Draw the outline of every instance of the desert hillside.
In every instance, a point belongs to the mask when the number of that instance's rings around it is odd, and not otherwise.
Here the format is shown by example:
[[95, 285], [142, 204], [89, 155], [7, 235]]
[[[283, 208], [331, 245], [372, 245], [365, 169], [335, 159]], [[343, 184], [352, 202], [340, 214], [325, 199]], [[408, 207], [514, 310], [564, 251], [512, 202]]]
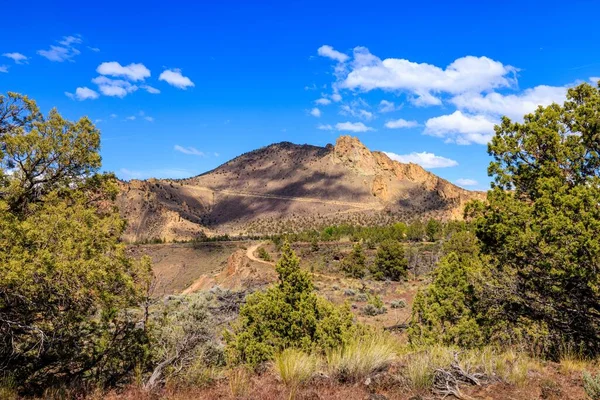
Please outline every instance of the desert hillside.
[[481, 193], [464, 190], [414, 164], [403, 164], [392, 160], [384, 153], [367, 149], [357, 138], [342, 135], [335, 144], [322, 147], [284, 142], [271, 145], [239, 156], [213, 170], [198, 176], [181, 180], [155, 180], [123, 182], [118, 201], [119, 208], [129, 224], [124, 238], [130, 242], [158, 238], [169, 240], [190, 239], [200, 234], [237, 234], [244, 233], [261, 234], [309, 228], [320, 224], [348, 222], [360, 224], [375, 224], [407, 219], [435, 217], [440, 219], [461, 218], [463, 204], [476, 197], [481, 197]]

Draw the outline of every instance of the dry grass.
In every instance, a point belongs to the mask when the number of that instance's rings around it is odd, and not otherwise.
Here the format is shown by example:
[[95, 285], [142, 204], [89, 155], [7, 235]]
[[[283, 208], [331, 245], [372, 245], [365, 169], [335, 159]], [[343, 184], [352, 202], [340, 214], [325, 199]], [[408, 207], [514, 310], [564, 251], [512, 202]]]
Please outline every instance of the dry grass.
[[304, 383], [313, 376], [319, 366], [320, 362], [319, 358], [314, 355], [305, 353], [299, 350], [289, 348], [277, 355], [274, 362], [274, 368], [277, 373], [283, 382], [290, 391], [289, 399], [294, 399], [298, 387]]
[[244, 396], [248, 393], [250, 385], [250, 373], [246, 368], [242, 367], [237, 368], [233, 369], [228, 372], [228, 381], [230, 393], [233, 398], [238, 398]]
[[523, 353], [519, 353], [511, 349], [504, 351], [499, 351], [490, 347], [462, 352], [455, 348], [440, 346], [434, 346], [409, 352], [402, 357], [405, 367], [403, 374], [411, 388], [418, 391], [429, 390], [432, 385], [436, 369], [448, 369], [455, 360], [455, 353], [462, 369], [471, 373], [475, 372], [482, 373], [490, 379], [497, 379], [519, 387], [524, 385], [527, 381], [529, 372], [537, 368], [536, 362]]
[[362, 338], [350, 343], [342, 348], [331, 351], [327, 355], [327, 365], [331, 374], [336, 376], [343, 380], [347, 380], [354, 381], [359, 379], [384, 368], [397, 359], [397, 353], [398, 343], [396, 339], [389, 335], [383, 334], [376, 334], [369, 337]]
[[564, 346], [561, 351], [561, 354], [559, 362], [559, 371], [565, 374], [580, 373], [591, 368], [591, 361], [585, 357], [579, 352], [575, 350], [570, 346]]

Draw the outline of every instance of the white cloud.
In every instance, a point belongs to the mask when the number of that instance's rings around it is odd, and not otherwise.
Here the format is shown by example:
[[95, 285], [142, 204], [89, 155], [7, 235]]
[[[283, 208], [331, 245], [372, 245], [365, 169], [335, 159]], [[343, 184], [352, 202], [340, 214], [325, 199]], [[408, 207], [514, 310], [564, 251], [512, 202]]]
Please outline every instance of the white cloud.
[[140, 87], [145, 90], [149, 93], [154, 94], [160, 94], [160, 90], [148, 85], [141, 85]]
[[20, 64], [27, 63], [28, 57], [20, 53], [16, 52], [11, 52], [13, 53], [5, 53], [1, 55], [3, 56], [12, 59], [16, 64]]
[[528, 89], [518, 94], [503, 95], [498, 93], [489, 93], [484, 95], [471, 92], [462, 94], [454, 97], [450, 100], [457, 108], [474, 113], [481, 113], [499, 116], [505, 115], [513, 119], [521, 120], [525, 114], [533, 112], [540, 105], [546, 106], [552, 104], [553, 102], [562, 104], [566, 97], [567, 88], [541, 85], [536, 87]]
[[123, 77], [132, 81], [142, 81], [146, 78], [151, 76], [150, 70], [140, 63], [132, 63], [126, 66], [122, 66], [120, 63], [112, 61], [114, 62], [105, 62], [99, 65], [96, 70], [99, 74], [111, 76], [116, 77]]
[[600, 77], [591, 77], [589, 78], [591, 82], [595, 85], [600, 81]]
[[348, 122], [345, 122], [341, 123], [336, 123], [335, 128], [339, 131], [361, 132], [365, 132], [374, 130], [373, 128], [366, 126], [361, 122], [354, 122], [356, 123]]
[[410, 99], [411, 103], [419, 107], [423, 107], [440, 105], [442, 104], [442, 100], [428, 92], [417, 92], [415, 96]]
[[456, 180], [455, 183], [461, 186], [477, 186], [478, 184], [479, 183], [475, 180], [466, 178], [460, 178]]
[[475, 91], [479, 92], [496, 88], [511, 87], [516, 81], [514, 75], [518, 69], [486, 57], [480, 57], [468, 56], [457, 59], [444, 68], [425, 63], [417, 63], [404, 59], [390, 58], [382, 60], [368, 51], [366, 47], [356, 47], [353, 52], [353, 60], [347, 64], [349, 68], [338, 78], [337, 87], [367, 91], [378, 89], [389, 91], [405, 91], [416, 97], [412, 101], [418, 105], [432, 105], [441, 104], [441, 100], [432, 93], [443, 93], [458, 94], [469, 91]]
[[417, 122], [413, 120], [409, 121], [404, 119], [399, 119], [395, 120], [392, 120], [385, 123], [385, 127], [391, 129], [406, 128], [410, 128], [418, 126]]
[[136, 116], [130, 116], [126, 117], [126, 120], [132, 121], [136, 120]]
[[323, 45], [318, 49], [317, 53], [321, 56], [327, 57], [342, 63], [348, 60], [349, 56], [345, 54], [335, 50], [332, 46], [327, 45]]
[[58, 46], [51, 45], [49, 50], [39, 50], [37, 53], [51, 61], [58, 62], [63, 62], [71, 59], [80, 53], [80, 51], [74, 48], [70, 48]]
[[359, 98], [360, 99], [353, 100], [350, 104], [342, 105], [340, 108], [340, 114], [350, 116], [366, 120], [371, 120], [373, 117], [373, 113], [363, 108], [370, 107], [365, 101]]
[[81, 53], [74, 45], [82, 43], [84, 41], [78, 36], [65, 36], [62, 40], [58, 41], [59, 46], [53, 45], [52, 44], [48, 50], [38, 50], [37, 53], [51, 61], [57, 62], [72, 61], [73, 58]]
[[331, 99], [335, 102], [338, 102], [342, 100], [342, 96], [340, 94], [336, 93], [335, 93], [331, 95]]
[[469, 144], [473, 143], [482, 144], [487, 144], [491, 139], [494, 133], [495, 121], [483, 115], [468, 115], [464, 114], [460, 111], [455, 111], [454, 113], [429, 119], [425, 124], [425, 128], [424, 133], [428, 135], [445, 138], [450, 142], [455, 142], [458, 144]]
[[319, 105], [329, 105], [331, 102], [332, 101], [326, 98], [321, 98], [315, 101], [315, 103]]
[[100, 52], [100, 49], [96, 47], [94, 47], [88, 46], [87, 48], [92, 51], [95, 52]]
[[396, 106], [394, 102], [389, 101], [385, 100], [381, 100], [380, 104], [379, 105], [379, 112], [382, 113], [387, 113], [395, 111], [400, 109], [402, 105]]
[[177, 69], [169, 69], [161, 73], [158, 80], [164, 81], [173, 86], [184, 90], [188, 87], [195, 87], [194, 83], [187, 77], [186, 77], [181, 74], [181, 70]]
[[69, 98], [74, 99], [81, 101], [89, 99], [97, 99], [100, 95], [95, 91], [86, 87], [78, 87], [75, 92], [74, 94], [66, 92], [65, 93]]
[[319, 117], [321, 117], [321, 113], [320, 109], [319, 109], [315, 107], [311, 110], [310, 111], [310, 115], [311, 115], [318, 118]]
[[178, 145], [174, 145], [174, 150], [188, 155], [205, 156], [205, 153], [193, 147], [185, 147]]
[[153, 122], [155, 121], [153, 117], [149, 116], [145, 116], [144, 119], [149, 122]]
[[317, 126], [317, 129], [322, 130], [333, 130], [333, 127], [329, 124], [321, 124]]
[[104, 121], [101, 119], [96, 119], [95, 118], [94, 123], [100, 123]]
[[112, 113], [114, 114], [110, 114], [110, 117], [113, 118], [117, 118], [118, 116], [119, 115]]
[[107, 96], [119, 97], [122, 98], [128, 94], [138, 90], [138, 87], [125, 80], [112, 79], [105, 76], [99, 76], [91, 80], [92, 82], [98, 85], [98, 88], [101, 93]]
[[415, 152], [409, 154], [401, 155], [389, 152], [383, 152], [391, 159], [403, 163], [413, 163], [418, 164], [424, 168], [440, 168], [453, 167], [459, 164], [454, 160], [436, 155], [432, 153], [424, 152], [419, 153]]
[[0, 73], [8, 73], [8, 67], [4, 65], [0, 65]]
[[73, 44], [78, 44], [82, 43], [82, 39], [80, 37], [76, 36], [66, 36], [62, 38], [64, 39], [58, 42], [58, 43], [64, 46], [70, 46]]

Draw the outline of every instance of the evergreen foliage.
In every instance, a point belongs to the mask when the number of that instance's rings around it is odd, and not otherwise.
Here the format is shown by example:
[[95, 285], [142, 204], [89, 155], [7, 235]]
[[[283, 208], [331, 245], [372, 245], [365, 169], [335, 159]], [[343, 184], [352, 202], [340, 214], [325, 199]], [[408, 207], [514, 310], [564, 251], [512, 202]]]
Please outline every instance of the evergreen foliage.
[[406, 259], [403, 246], [397, 241], [393, 240], [386, 240], [379, 246], [374, 263], [370, 269], [374, 279], [381, 280], [389, 279], [395, 281], [399, 281], [406, 278], [407, 274], [408, 260]]
[[129, 310], [139, 305], [144, 296], [150, 274], [149, 261], [138, 262], [129, 258], [118, 240], [125, 226], [111, 202], [117, 190], [114, 176], [100, 173], [99, 132], [87, 117], [73, 123], [64, 119], [53, 109], [47, 117], [42, 116], [34, 101], [24, 96], [10, 93], [0, 98], [0, 373], [10, 372], [23, 392], [39, 392], [50, 386], [70, 382], [73, 386], [92, 378], [96, 385], [110, 384], [131, 370], [144, 355], [145, 332]]
[[359, 279], [364, 277], [366, 273], [366, 259], [362, 245], [360, 243], [356, 243], [353, 247], [351, 253], [344, 258], [342, 262], [342, 269], [348, 277], [356, 278]]
[[568, 90], [567, 99], [563, 105], [554, 104], [539, 108], [520, 123], [504, 118], [489, 146], [489, 153], [494, 159], [489, 168], [494, 183], [485, 203], [479, 202], [471, 205], [468, 211], [473, 218], [483, 254], [489, 258], [481, 310], [492, 324], [494, 339], [512, 343], [516, 338], [535, 344], [541, 352], [557, 358], [565, 342], [588, 355], [598, 355], [600, 350], [600, 230], [600, 90], [585, 83]]
[[255, 366], [265, 361], [272, 360], [274, 356], [283, 350], [291, 347], [308, 351], [324, 351], [347, 343], [357, 333], [358, 328], [354, 323], [352, 314], [347, 306], [337, 307], [314, 293], [312, 280], [308, 272], [300, 269], [299, 259], [287, 243], [283, 244], [281, 257], [276, 266], [279, 277], [279, 283], [263, 292], [257, 292], [247, 296], [247, 303], [241, 308], [239, 318], [232, 331], [226, 332], [227, 352], [231, 362], [251, 364]]

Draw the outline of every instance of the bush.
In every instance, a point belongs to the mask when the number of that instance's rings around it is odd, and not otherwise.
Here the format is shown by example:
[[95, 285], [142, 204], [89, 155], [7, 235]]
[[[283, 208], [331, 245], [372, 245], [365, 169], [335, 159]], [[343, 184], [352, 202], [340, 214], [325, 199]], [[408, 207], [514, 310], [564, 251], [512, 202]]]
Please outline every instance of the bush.
[[365, 302], [369, 300], [369, 298], [368, 294], [364, 293], [359, 293], [358, 295], [357, 293], [355, 300], [359, 302]]
[[384, 306], [384, 304], [380, 297], [376, 295], [368, 294], [368, 303], [363, 309], [363, 314], [370, 316], [374, 316], [386, 313], [387, 309]]
[[345, 288], [344, 294], [345, 296], [349, 296], [350, 297], [355, 295], [356, 294], [355, 290], [354, 290], [350, 288], [346, 289]]
[[460, 260], [456, 253], [452, 253], [442, 260], [438, 268], [434, 273], [434, 280], [426, 289], [419, 292], [414, 301], [408, 334], [410, 342], [414, 344], [426, 344], [431, 345], [437, 343], [445, 345], [458, 345], [462, 347], [471, 347], [483, 344], [485, 335], [484, 328], [480, 326], [477, 319], [475, 290], [473, 283], [473, 274], [481, 267], [477, 260]]
[[272, 360], [277, 353], [291, 347], [297, 348], [307, 352], [327, 350], [345, 344], [359, 331], [359, 327], [353, 323], [353, 316], [348, 306], [337, 307], [313, 292], [313, 283], [308, 273], [300, 268], [298, 258], [287, 243], [282, 247], [282, 255], [276, 266], [279, 277], [279, 283], [263, 292], [257, 292], [247, 296], [246, 303], [240, 310], [239, 320], [234, 324], [232, 331], [226, 331], [225, 338], [227, 345], [226, 350], [231, 363], [245, 363], [255, 366], [265, 361]]
[[407, 273], [408, 261], [405, 256], [404, 249], [402, 245], [397, 241], [392, 239], [383, 241], [377, 252], [374, 264], [372, 265], [370, 269], [374, 279], [381, 280], [389, 279], [395, 281], [399, 281], [406, 278]]
[[406, 307], [407, 305], [406, 301], [404, 299], [401, 299], [393, 301], [390, 304], [391, 308], [396, 309], [402, 309]]
[[[208, 310], [205, 294], [199, 293], [185, 296], [174, 296], [166, 300], [154, 310], [150, 317], [150, 336], [153, 344], [151, 357], [153, 368], [152, 374], [144, 385], [146, 389], [151, 389], [168, 379], [195, 380], [195, 376], [200, 376], [213, 366], [222, 365], [224, 362], [222, 349], [218, 344], [215, 333], [211, 328], [215, 324]], [[215, 295], [209, 292], [207, 298]], [[205, 371], [200, 370], [199, 362]]]
[[584, 389], [587, 395], [593, 400], [600, 400], [600, 374], [595, 376], [595, 377], [590, 374], [587, 371], [583, 373]]
[[363, 249], [360, 243], [356, 243], [353, 248], [352, 252], [347, 256], [346, 256], [342, 262], [342, 269], [348, 277], [357, 278], [359, 279], [364, 277], [366, 272], [366, 260]]
[[353, 341], [340, 348], [332, 350], [327, 354], [327, 363], [330, 373], [343, 381], [355, 381], [365, 377], [372, 373], [382, 370], [393, 362], [397, 358], [396, 351], [397, 344], [396, 339], [389, 335], [379, 333], [361, 338]]
[[272, 257], [264, 247], [259, 247], [258, 252], [258, 257], [263, 260], [266, 261], [270, 262], [273, 261]]

